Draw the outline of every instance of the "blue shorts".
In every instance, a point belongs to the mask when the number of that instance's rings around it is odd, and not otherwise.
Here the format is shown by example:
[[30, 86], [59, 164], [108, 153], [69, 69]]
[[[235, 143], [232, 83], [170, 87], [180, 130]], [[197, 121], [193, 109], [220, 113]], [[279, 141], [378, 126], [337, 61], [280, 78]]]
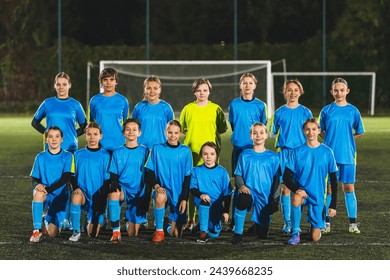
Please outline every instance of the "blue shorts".
[[128, 192], [127, 193], [125, 188], [122, 188], [122, 189], [124, 193], [124, 201], [126, 201], [127, 205], [127, 207], [125, 215], [127, 221], [129, 221], [134, 224], [142, 224], [147, 222], [146, 213], [144, 214], [146, 215], [138, 215], [137, 212], [139, 203], [143, 200], [143, 197], [134, 197], [134, 195]]
[[281, 171], [280, 182], [283, 183], [283, 176], [285, 169], [285, 167], [291, 154], [293, 150], [294, 149], [291, 149], [286, 147], [281, 149], [280, 149], [279, 153], [278, 151], [279, 160]]
[[[92, 207], [96, 204], [100, 203], [100, 195], [99, 191], [96, 192], [92, 198], [92, 199], [89, 197], [85, 195], [84, 191], [83, 191], [85, 198], [85, 204], [82, 206], [82, 210], [87, 212], [87, 219], [88, 223], [92, 223], [92, 220], [96, 211], [94, 209], [96, 208]], [[99, 224], [103, 224], [104, 223], [105, 215], [104, 214], [100, 214], [98, 217], [98, 222]]]
[[346, 184], [353, 184], [355, 183], [356, 175], [356, 165], [352, 164], [337, 164], [338, 169], [337, 173], [337, 177], [338, 181], [343, 183]]
[[323, 205], [313, 205], [307, 202], [308, 212], [307, 216], [308, 215], [306, 219], [311, 225], [313, 228], [317, 228], [321, 229], [325, 228], [325, 206]]
[[45, 219], [49, 224], [51, 223], [55, 225], [60, 228], [62, 228], [62, 224], [67, 215], [66, 216], [67, 210], [67, 206], [69, 199], [69, 192], [66, 188], [62, 192], [57, 195], [53, 193], [47, 194], [46, 196], [46, 200], [44, 204], [44, 209], [48, 207], [48, 210]]

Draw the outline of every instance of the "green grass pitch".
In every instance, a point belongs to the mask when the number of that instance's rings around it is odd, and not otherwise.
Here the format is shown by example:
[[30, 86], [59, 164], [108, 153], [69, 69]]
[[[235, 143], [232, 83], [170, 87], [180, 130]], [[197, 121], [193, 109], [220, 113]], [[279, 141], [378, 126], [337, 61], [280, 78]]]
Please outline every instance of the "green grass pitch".
[[[348, 233], [348, 224], [342, 191], [340, 189], [337, 217], [333, 219], [331, 234], [323, 236], [318, 243], [309, 242], [308, 225], [302, 220], [302, 244], [295, 246], [286, 245], [288, 237], [281, 236], [282, 221], [280, 212], [275, 213], [272, 220], [269, 239], [264, 241], [257, 240], [253, 235], [244, 235], [244, 244], [237, 246], [231, 245], [232, 234], [223, 232], [219, 238], [207, 244], [196, 244], [196, 237], [189, 234], [180, 239], [169, 238], [162, 244], [152, 244], [151, 239], [153, 229], [141, 232], [137, 238], [129, 238], [124, 233], [120, 244], [109, 244], [110, 231], [103, 231], [99, 237], [94, 239], [88, 238], [84, 232], [81, 241], [75, 244], [68, 241], [71, 232], [62, 232], [58, 238], [50, 238], [45, 235], [42, 243], [30, 244], [29, 239], [32, 229], [31, 205], [32, 189], [29, 175], [35, 155], [42, 150], [42, 136], [30, 126], [31, 117], [2, 116], [0, 120], [0, 234], [0, 260], [41, 260], [52, 259], [67, 260], [71, 259], [92, 260], [110, 259], [115, 260], [160, 260], [171, 259], [234, 260], [302, 260], [390, 260], [390, 210], [389, 206], [390, 198], [390, 152], [390, 117], [364, 117], [366, 132], [365, 136], [358, 140], [358, 158], [356, 192], [358, 200], [358, 219], [362, 233], [358, 235]], [[230, 131], [223, 136], [223, 145], [220, 163], [230, 171], [230, 155], [231, 151]], [[272, 150], [273, 140], [269, 139], [267, 146]], [[85, 143], [81, 136], [81, 147]], [[248, 220], [246, 228], [251, 224]], [[150, 227], [154, 222], [149, 221]]]

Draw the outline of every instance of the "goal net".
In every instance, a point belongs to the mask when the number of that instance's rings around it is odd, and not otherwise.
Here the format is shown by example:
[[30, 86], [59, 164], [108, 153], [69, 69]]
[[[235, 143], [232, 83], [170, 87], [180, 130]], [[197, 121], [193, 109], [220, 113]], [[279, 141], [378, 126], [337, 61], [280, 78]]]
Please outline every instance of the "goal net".
[[[231, 101], [240, 95], [239, 86], [239, 80], [242, 74], [249, 72], [255, 75], [258, 81], [255, 96], [267, 103], [271, 101], [272, 86], [271, 75], [271, 61], [266, 60], [262, 61], [144, 61], [102, 60], [99, 65], [100, 71], [105, 68], [111, 67], [117, 70], [119, 74], [119, 82], [117, 87], [117, 91], [126, 96], [130, 103], [131, 111], [136, 104], [143, 99], [143, 83], [146, 78], [151, 75], [158, 76], [162, 83], [162, 89], [161, 98], [169, 103], [173, 108], [176, 113], [179, 113], [185, 105], [195, 100], [192, 90], [192, 83], [199, 78], [204, 78], [210, 80], [212, 87], [212, 92], [209, 99], [220, 106], [226, 112]], [[273, 108], [268, 108], [269, 112], [273, 112]]]
[[331, 84], [334, 79], [338, 77], [342, 77], [347, 81], [350, 92], [347, 97], [348, 102], [349, 102], [358, 108], [362, 113], [366, 113], [372, 116], [375, 114], [375, 94], [376, 72], [272, 72], [273, 90], [273, 100], [269, 101], [274, 104], [273, 108], [277, 108], [286, 103], [285, 102], [282, 92], [283, 83], [287, 79], [297, 79], [302, 83], [304, 90], [304, 95], [300, 98], [300, 102], [312, 110], [314, 114], [320, 111], [322, 107], [334, 101], [333, 97], [330, 93]]

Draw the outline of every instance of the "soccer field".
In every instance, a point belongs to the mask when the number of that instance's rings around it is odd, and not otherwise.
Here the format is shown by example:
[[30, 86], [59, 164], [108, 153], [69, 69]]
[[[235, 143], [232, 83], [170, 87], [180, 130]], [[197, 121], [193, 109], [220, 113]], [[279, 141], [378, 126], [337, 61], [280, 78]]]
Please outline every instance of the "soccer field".
[[[366, 131], [365, 136], [358, 140], [358, 158], [356, 192], [358, 203], [358, 219], [362, 233], [358, 235], [349, 233], [343, 194], [339, 190], [339, 197], [337, 217], [333, 219], [331, 233], [323, 236], [318, 243], [309, 242], [308, 225], [302, 220], [302, 244], [295, 246], [286, 245], [288, 237], [281, 235], [281, 229], [283, 224], [280, 211], [273, 215], [269, 240], [257, 240], [254, 235], [244, 235], [244, 244], [237, 246], [231, 244], [232, 233], [223, 232], [219, 238], [206, 244], [196, 244], [196, 237], [186, 233], [182, 239], [169, 238], [162, 244], [153, 244], [151, 240], [153, 229], [143, 231], [136, 239], [123, 235], [121, 244], [109, 244], [110, 231], [103, 231], [98, 239], [90, 239], [83, 233], [80, 243], [72, 243], [68, 241], [71, 232], [62, 232], [58, 238], [50, 238], [45, 235], [42, 243], [30, 244], [29, 239], [32, 229], [31, 205], [32, 191], [31, 181], [29, 176], [35, 155], [42, 150], [42, 136], [30, 126], [31, 117], [0, 117], [0, 186], [0, 259], [5, 260], [71, 260], [77, 259], [84, 260], [173, 260], [335, 260], [390, 260], [390, 207], [390, 157], [390, 117], [367, 117], [363, 119]], [[230, 132], [223, 135], [223, 145], [220, 163], [230, 171]], [[269, 140], [267, 146], [272, 149], [273, 140]], [[251, 224], [248, 220], [246, 228]], [[151, 220], [150, 227], [154, 226]]]

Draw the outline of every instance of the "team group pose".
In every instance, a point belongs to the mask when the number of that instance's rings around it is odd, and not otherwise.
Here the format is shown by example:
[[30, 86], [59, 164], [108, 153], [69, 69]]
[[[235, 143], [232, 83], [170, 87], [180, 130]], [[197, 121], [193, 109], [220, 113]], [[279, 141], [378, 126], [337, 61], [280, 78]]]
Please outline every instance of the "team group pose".
[[[66, 73], [59, 73], [55, 79], [56, 97], [46, 99], [34, 115], [32, 126], [45, 136], [45, 150], [36, 156], [31, 173], [33, 188], [32, 214], [33, 232], [29, 242], [40, 243], [45, 230], [51, 238], [57, 236], [71, 219], [72, 231], [68, 239], [72, 242], [80, 241], [84, 227], [89, 237], [98, 237], [104, 225], [109, 224], [112, 231], [110, 242], [117, 243], [122, 240], [122, 218], [128, 237], [137, 237], [142, 224], [148, 224], [148, 212], [152, 210], [155, 230], [151, 237], [153, 243], [162, 243], [167, 237], [180, 238], [188, 229], [200, 244], [219, 237], [223, 223], [229, 223], [228, 230], [233, 232], [232, 244], [241, 244], [246, 234], [254, 233], [259, 239], [268, 239], [270, 224], [280, 202], [284, 224], [281, 232], [292, 236], [286, 243], [294, 245], [301, 242], [301, 226], [302, 206], [307, 205], [311, 241], [319, 241], [322, 233], [329, 233], [331, 218], [336, 216], [337, 183], [341, 181], [349, 220], [349, 233], [360, 233], [357, 221], [357, 204], [354, 186], [356, 175], [356, 140], [365, 134], [360, 112], [346, 100], [349, 90], [346, 80], [338, 78], [332, 82], [331, 91], [335, 101], [322, 109], [318, 120], [313, 117], [310, 110], [298, 102], [304, 91], [299, 80], [287, 80], [282, 87], [286, 104], [276, 110], [269, 125], [270, 136], [267, 127], [267, 105], [253, 94], [257, 84], [257, 78], [251, 73], [242, 74], [239, 84], [241, 95], [229, 103], [228, 118], [232, 132], [231, 179], [227, 170], [219, 164], [221, 149], [221, 135], [229, 129], [222, 107], [209, 100], [212, 86], [209, 80], [201, 78], [194, 81], [192, 91], [197, 99], [184, 107], [176, 121], [171, 105], [160, 98], [162, 83], [157, 76], [148, 76], [143, 83], [143, 100], [136, 104], [129, 119], [129, 103], [126, 97], [115, 91], [120, 77], [114, 68], [106, 68], [98, 75], [103, 91], [91, 98], [88, 111], [89, 123], [79, 102], [69, 97], [70, 79]], [[77, 137], [85, 133], [87, 146], [79, 149]], [[265, 148], [268, 137], [275, 139], [275, 152]], [[244, 233], [248, 211], [252, 224]], [[82, 211], [86, 211], [86, 222], [82, 224]], [[46, 128], [40, 123], [46, 117]], [[324, 137], [323, 143], [319, 143], [318, 136]], [[122, 205], [127, 205], [122, 217]], [[235, 186], [230, 183], [233, 178]]]

